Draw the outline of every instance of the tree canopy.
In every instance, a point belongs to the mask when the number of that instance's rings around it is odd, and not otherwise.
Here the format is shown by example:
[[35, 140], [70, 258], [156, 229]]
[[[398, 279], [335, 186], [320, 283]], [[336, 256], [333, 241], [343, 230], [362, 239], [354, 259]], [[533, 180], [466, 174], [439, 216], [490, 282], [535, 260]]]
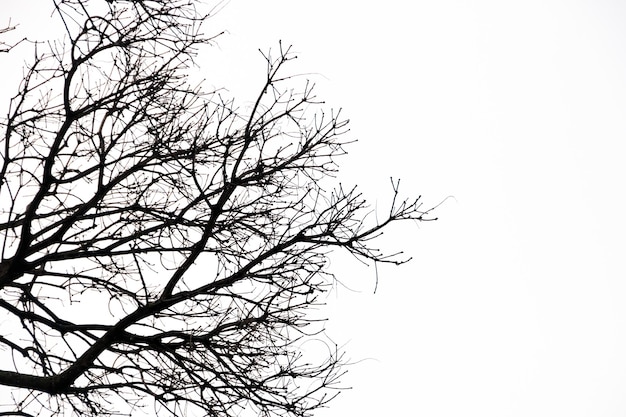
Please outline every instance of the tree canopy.
[[11, 98], [8, 114], [0, 120], [0, 386], [10, 394], [11, 404], [0, 403], [0, 415], [94, 415], [132, 414], [136, 407], [154, 402], [157, 415], [216, 416], [249, 415], [272, 416], [305, 416], [335, 397], [343, 356], [331, 343], [323, 359], [306, 357], [300, 349], [305, 340], [322, 337], [323, 327], [307, 311], [323, 302], [322, 294], [337, 280], [328, 265], [329, 252], [341, 249], [366, 262], [402, 263], [409, 259], [379, 251], [371, 243], [392, 222], [430, 220], [419, 199], [403, 200], [398, 195], [398, 182], [393, 182], [391, 208], [385, 215], [367, 216], [371, 209], [356, 188], [345, 188], [336, 181], [336, 158], [346, 153], [348, 124], [339, 111], [325, 110], [310, 81], [289, 75], [290, 49], [281, 44], [264, 54], [267, 75], [252, 106], [241, 107], [224, 93], [189, 84], [188, 72], [200, 47], [215, 40], [203, 33], [210, 13], [194, 0], [149, 1], [52, 0], [53, 21], [63, 26], [65, 38], [21, 45], [35, 45], [22, 81]]

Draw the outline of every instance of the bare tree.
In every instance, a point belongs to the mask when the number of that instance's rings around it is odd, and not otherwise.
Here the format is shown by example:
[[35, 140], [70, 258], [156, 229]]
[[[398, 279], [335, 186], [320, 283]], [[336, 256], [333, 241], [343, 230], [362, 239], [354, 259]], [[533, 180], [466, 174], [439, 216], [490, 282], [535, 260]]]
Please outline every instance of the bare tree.
[[[15, 47], [27, 39], [22, 39], [11, 42], [7, 42], [3, 40], [0, 40], [0, 53], [7, 53], [11, 51]], [[10, 19], [8, 23], [5, 27], [0, 27], [0, 36], [4, 36], [6, 34], [15, 30], [16, 26], [11, 24]]]
[[400, 201], [395, 182], [390, 212], [382, 219], [369, 221], [367, 204], [356, 190], [331, 185], [336, 171], [335, 158], [345, 153], [347, 123], [338, 113], [320, 111], [310, 83], [303, 80], [301, 91], [289, 87], [298, 81], [282, 72], [292, 57], [288, 47], [266, 54], [267, 76], [254, 104], [243, 110], [219, 94], [189, 85], [187, 74], [199, 46], [213, 41], [202, 33], [202, 23], [207, 17], [192, 0], [146, 1], [54, 0], [55, 15], [66, 31], [66, 39], [39, 45], [2, 123], [0, 183], [0, 350], [0, 387], [13, 397], [11, 404], [0, 404], [0, 415], [104, 415], [132, 411], [148, 399], [155, 400], [157, 415], [218, 416], [242, 415], [305, 416], [335, 397], [343, 357], [332, 345], [322, 361], [304, 357], [300, 348], [305, 340], [322, 337], [323, 327], [306, 311], [321, 303], [320, 295], [334, 285], [334, 274], [326, 268], [329, 252], [340, 248], [364, 261], [402, 263], [407, 259], [383, 254], [369, 245], [391, 222], [427, 219], [419, 201]]

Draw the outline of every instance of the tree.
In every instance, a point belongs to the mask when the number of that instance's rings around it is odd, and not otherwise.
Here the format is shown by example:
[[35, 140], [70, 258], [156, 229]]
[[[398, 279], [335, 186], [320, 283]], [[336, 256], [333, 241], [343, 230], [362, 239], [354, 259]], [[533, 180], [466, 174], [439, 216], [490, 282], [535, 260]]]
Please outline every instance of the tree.
[[[13, 42], [10, 42], [0, 41], [0, 53], [7, 53], [9, 52], [20, 43], [25, 40], [24, 39]], [[0, 27], [0, 35], [3, 35], [16, 29], [16, 26], [12, 25], [10, 21], [9, 22], [6, 26], [2, 27]]]
[[104, 415], [131, 411], [151, 398], [159, 415], [232, 415], [303, 416], [333, 399], [342, 370], [342, 354], [329, 343], [329, 355], [313, 361], [299, 349], [305, 340], [322, 337], [324, 327], [308, 313], [336, 280], [327, 266], [329, 253], [339, 248], [366, 262], [402, 263], [408, 259], [378, 251], [370, 244], [391, 222], [428, 220], [419, 200], [400, 200], [396, 181], [390, 211], [381, 221], [369, 220], [367, 203], [356, 190], [335, 185], [336, 158], [345, 153], [347, 123], [338, 112], [323, 112], [308, 80], [299, 91], [290, 86], [297, 81], [283, 72], [294, 55], [284, 46], [266, 54], [267, 76], [253, 105], [243, 110], [220, 93], [189, 84], [188, 71], [200, 46], [214, 41], [201, 31], [208, 16], [193, 0], [144, 1], [54, 0], [55, 17], [64, 25], [66, 40], [36, 44], [35, 55], [2, 123], [0, 183], [0, 308], [2, 312], [0, 383], [14, 401], [0, 410], [0, 415]]

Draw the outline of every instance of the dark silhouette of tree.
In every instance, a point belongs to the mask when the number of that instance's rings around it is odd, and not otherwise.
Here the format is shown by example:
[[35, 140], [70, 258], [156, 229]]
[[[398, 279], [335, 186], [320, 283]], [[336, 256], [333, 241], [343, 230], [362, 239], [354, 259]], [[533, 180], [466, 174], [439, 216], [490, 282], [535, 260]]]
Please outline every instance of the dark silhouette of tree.
[[[22, 39], [12, 42], [7, 42], [3, 40], [0, 40], [0, 53], [5, 53], [9, 52], [20, 43], [26, 39]], [[16, 26], [11, 24], [10, 20], [6, 26], [0, 28], [0, 37], [16, 29]]]
[[268, 74], [255, 102], [244, 110], [218, 93], [190, 85], [187, 75], [199, 46], [213, 41], [201, 31], [207, 16], [193, 0], [144, 1], [56, 0], [54, 16], [66, 31], [64, 40], [36, 44], [35, 54], [1, 124], [0, 163], [0, 390], [12, 398], [11, 404], [0, 404], [0, 415], [107, 415], [122, 412], [133, 414], [133, 408], [152, 398], [159, 416], [304, 416], [336, 396], [343, 357], [331, 343], [324, 360], [302, 354], [301, 345], [307, 340], [323, 337], [323, 326], [307, 312], [334, 283], [334, 275], [327, 267], [329, 252], [340, 248], [364, 261], [402, 263], [399, 254], [386, 255], [369, 245], [391, 222], [427, 219], [419, 201], [401, 201], [394, 182], [392, 207], [384, 218], [369, 221], [367, 204], [356, 190], [334, 185], [335, 158], [345, 153], [347, 123], [338, 112], [322, 112], [309, 83], [302, 80], [301, 91], [289, 87], [299, 81], [283, 73], [292, 56], [288, 47], [264, 55]]

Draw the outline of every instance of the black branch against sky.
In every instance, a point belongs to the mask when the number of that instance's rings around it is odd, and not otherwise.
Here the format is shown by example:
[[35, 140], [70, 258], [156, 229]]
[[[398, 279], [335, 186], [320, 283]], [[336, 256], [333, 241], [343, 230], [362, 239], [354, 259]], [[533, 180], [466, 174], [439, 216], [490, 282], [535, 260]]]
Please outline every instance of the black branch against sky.
[[103, 415], [126, 412], [152, 398], [158, 415], [217, 416], [305, 416], [337, 395], [343, 355], [330, 343], [324, 358], [301, 353], [304, 341], [323, 337], [323, 326], [306, 311], [323, 303], [321, 295], [334, 285], [335, 276], [328, 268], [328, 253], [339, 248], [367, 262], [402, 263], [408, 259], [380, 252], [370, 244], [390, 223], [406, 220], [422, 221], [430, 218], [418, 200], [399, 200], [396, 182], [388, 214], [371, 221], [367, 204], [355, 188], [344, 188], [335, 182], [336, 158], [345, 153], [347, 123], [338, 112], [323, 111], [310, 82], [284, 72], [294, 55], [282, 44], [264, 55], [267, 75], [254, 103], [243, 109], [222, 94], [190, 85], [187, 75], [200, 46], [214, 41], [203, 33], [207, 14], [192, 0], [152, 1], [55, 0], [53, 20], [64, 28], [65, 38], [37, 44], [0, 127], [0, 387], [11, 392], [12, 404], [0, 404], [0, 415]]

